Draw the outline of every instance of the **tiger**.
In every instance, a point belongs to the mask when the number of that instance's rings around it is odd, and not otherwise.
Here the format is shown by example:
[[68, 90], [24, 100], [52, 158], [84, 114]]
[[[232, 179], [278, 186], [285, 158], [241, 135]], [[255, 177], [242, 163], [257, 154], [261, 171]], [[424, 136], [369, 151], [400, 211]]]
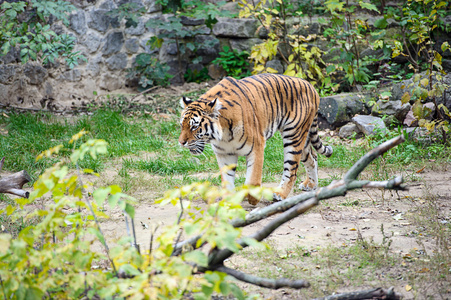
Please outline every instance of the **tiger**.
[[[266, 141], [279, 131], [283, 140], [284, 153], [283, 174], [279, 186], [272, 199], [278, 201], [287, 198], [295, 184], [299, 162], [303, 162], [307, 175], [305, 181], [299, 185], [304, 192], [314, 190], [318, 187], [317, 156], [312, 147], [320, 154], [330, 157], [333, 152], [332, 146], [324, 146], [318, 134], [317, 114], [320, 100], [319, 94], [309, 82], [300, 78], [274, 74], [260, 74], [238, 80], [227, 76], [210, 89], [197, 100], [192, 100], [186, 97], [179, 99], [182, 109], [180, 121], [181, 131], [178, 141], [181, 146], [187, 148], [195, 156], [202, 153], [206, 144], [210, 143], [215, 154], [221, 173], [221, 180], [226, 187], [233, 190], [238, 156], [246, 156], [246, 175], [245, 184], [251, 186], [261, 186]], [[247, 200], [252, 205], [256, 205], [260, 200], [248, 195]], [[233, 164], [233, 168], [222, 168]]]

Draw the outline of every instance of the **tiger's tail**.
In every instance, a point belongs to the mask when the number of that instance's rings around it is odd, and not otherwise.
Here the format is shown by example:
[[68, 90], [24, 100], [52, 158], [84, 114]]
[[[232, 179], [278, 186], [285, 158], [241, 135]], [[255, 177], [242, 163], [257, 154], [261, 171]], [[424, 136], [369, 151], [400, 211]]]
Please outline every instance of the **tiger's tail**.
[[324, 146], [318, 134], [318, 124], [317, 115], [316, 115], [310, 128], [309, 133], [309, 139], [311, 144], [318, 153], [327, 156], [325, 157], [329, 157], [331, 156], [333, 152], [333, 148], [330, 146]]

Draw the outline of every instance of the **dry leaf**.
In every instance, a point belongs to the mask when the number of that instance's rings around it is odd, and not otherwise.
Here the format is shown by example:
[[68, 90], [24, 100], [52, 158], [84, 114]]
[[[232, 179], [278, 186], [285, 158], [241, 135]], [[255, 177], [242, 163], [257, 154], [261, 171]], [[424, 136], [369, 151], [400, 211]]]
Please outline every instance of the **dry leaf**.
[[357, 231], [357, 229], [355, 228], [350, 228], [349, 231]]
[[406, 291], [409, 291], [413, 288], [409, 285], [406, 285], [405, 288]]
[[416, 172], [416, 173], [420, 173], [424, 171], [425, 167], [424, 165], [424, 167], [417, 171]]

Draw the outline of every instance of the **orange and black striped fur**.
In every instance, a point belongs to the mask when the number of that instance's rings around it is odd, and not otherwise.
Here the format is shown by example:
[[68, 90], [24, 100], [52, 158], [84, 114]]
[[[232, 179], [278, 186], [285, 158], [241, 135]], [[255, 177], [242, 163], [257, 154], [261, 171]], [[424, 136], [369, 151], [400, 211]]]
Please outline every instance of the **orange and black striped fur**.
[[[273, 136], [276, 131], [280, 131], [283, 138], [284, 150], [284, 170], [280, 186], [280, 192], [274, 195], [276, 200], [285, 199], [291, 191], [296, 179], [296, 175], [300, 161], [304, 164], [307, 174], [307, 179], [300, 185], [303, 190], [314, 190], [318, 185], [316, 153], [312, 152], [312, 147], [319, 153], [329, 157], [333, 151], [331, 147], [323, 145], [318, 135], [317, 114], [320, 98], [313, 86], [306, 81], [298, 78], [281, 75], [267, 74], [261, 74], [238, 80], [228, 77], [224, 79], [194, 102], [186, 98], [182, 98], [181, 104], [184, 109], [181, 116], [181, 133], [179, 139], [179, 143], [190, 150], [192, 154], [201, 154], [206, 143], [211, 143], [221, 169], [227, 165], [236, 164], [239, 156], [245, 156], [247, 165], [246, 184], [251, 185], [261, 185], [265, 145], [267, 140]], [[230, 169], [222, 175], [222, 181], [227, 183], [228, 188], [234, 189], [235, 169]], [[249, 197], [249, 202], [255, 205], [260, 200]]]

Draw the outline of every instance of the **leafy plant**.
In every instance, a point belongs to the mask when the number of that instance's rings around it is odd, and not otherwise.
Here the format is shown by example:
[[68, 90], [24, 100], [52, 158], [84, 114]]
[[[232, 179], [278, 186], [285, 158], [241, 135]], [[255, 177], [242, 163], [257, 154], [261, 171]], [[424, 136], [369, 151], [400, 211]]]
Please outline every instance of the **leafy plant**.
[[[22, 228], [15, 238], [8, 234], [0, 234], [0, 294], [5, 298], [31, 299], [38, 298], [51, 298], [70, 299], [86, 297], [107, 299], [133, 296], [142, 298], [181, 299], [189, 292], [197, 299], [209, 299], [214, 292], [226, 295], [232, 294], [239, 299], [245, 299], [244, 293], [234, 284], [230, 282], [230, 276], [216, 271], [204, 271], [202, 276], [195, 275], [197, 269], [208, 265], [207, 255], [199, 250], [190, 250], [174, 256], [174, 243], [183, 231], [187, 236], [204, 232], [198, 242], [237, 251], [242, 247], [235, 240], [241, 236], [241, 230], [230, 225], [230, 220], [238, 218], [243, 219], [247, 212], [239, 205], [248, 192], [260, 197], [268, 194], [264, 189], [258, 188], [232, 193], [206, 183], [197, 183], [167, 192], [159, 202], [166, 204], [182, 205], [182, 214], [177, 223], [166, 227], [155, 239], [159, 246], [153, 246], [151, 241], [150, 251], [140, 251], [134, 235], [122, 238], [115, 247], [110, 248], [99, 225], [99, 219], [108, 218], [103, 209], [106, 202], [111, 209], [117, 207], [123, 211], [127, 222], [127, 217], [134, 219], [133, 198], [126, 196], [118, 185], [95, 188], [90, 194], [85, 191], [92, 183], [83, 183], [79, 171], [74, 174], [68, 170], [71, 163], [76, 165], [88, 156], [96, 157], [107, 152], [107, 143], [103, 140], [89, 139], [76, 148], [75, 144], [88, 132], [83, 130], [72, 137], [69, 143], [74, 145], [70, 159], [59, 162], [44, 172], [34, 184], [34, 189], [29, 199], [19, 198], [0, 211], [11, 218], [28, 220], [38, 217], [40, 221]], [[40, 153], [37, 160], [55, 156], [65, 147], [59, 145]], [[104, 254], [92, 250], [93, 238], [104, 247]], [[208, 205], [201, 209], [192, 202], [197, 199], [204, 199]], [[245, 241], [257, 247], [261, 244], [247, 237]], [[34, 201], [46, 197], [42, 205], [35, 206]], [[91, 170], [82, 170], [87, 174], [97, 175]], [[109, 269], [98, 267], [106, 264]], [[34, 205], [32, 210], [28, 209], [29, 205]]]
[[195, 70], [188, 68], [185, 74], [184, 73], [184, 78], [186, 82], [196, 82], [198, 83], [211, 79], [211, 78], [208, 73], [208, 69], [205, 67], [199, 71], [194, 69]]
[[[401, 20], [403, 27], [401, 41], [395, 41], [392, 48], [394, 57], [401, 55], [405, 56], [411, 65], [411, 68], [416, 72], [420, 71], [420, 62], [424, 63], [424, 67], [426, 71], [426, 77], [416, 74], [413, 78], [413, 83], [409, 85], [410, 93], [406, 92], [401, 99], [403, 103], [414, 101], [412, 109], [415, 117], [419, 120], [419, 126], [425, 127], [431, 132], [437, 127], [442, 135], [443, 142], [447, 144], [447, 135], [451, 128], [449, 122], [451, 115], [447, 107], [442, 104], [438, 105], [437, 98], [442, 97], [445, 91], [448, 87], [443, 81], [442, 75], [446, 74], [443, 69], [442, 64], [442, 57], [435, 49], [435, 43], [432, 37], [432, 32], [441, 25], [440, 16], [447, 6], [447, 2], [434, 0], [426, 1], [408, 0], [403, 10]], [[437, 113], [437, 117], [431, 116], [431, 110], [422, 104], [429, 99], [433, 101]], [[448, 42], [444, 42], [441, 46], [442, 52], [450, 51], [450, 47]], [[429, 122], [427, 117], [432, 118]]]
[[66, 34], [58, 35], [50, 28], [50, 19], [60, 20], [66, 25], [68, 25], [68, 14], [76, 8], [68, 2], [60, 0], [54, 1], [41, 1], [33, 0], [26, 1], [3, 2], [0, 7], [0, 37], [1, 51], [0, 55], [6, 55], [11, 49], [16, 47], [20, 49], [20, 58], [23, 64], [30, 60], [41, 61], [45, 64], [52, 63], [61, 56], [64, 57], [67, 65], [72, 68], [78, 64], [78, 60], [87, 60], [79, 51], [74, 52], [75, 38]]
[[279, 0], [263, 0], [255, 4], [246, 0], [242, 0], [238, 3], [241, 8], [239, 16], [243, 18], [247, 18], [251, 17], [257, 19], [260, 23], [262, 28], [268, 32], [268, 38], [262, 43], [252, 47], [250, 58], [254, 65], [252, 74], [265, 73], [278, 73], [275, 69], [267, 66], [267, 63], [279, 55], [285, 64], [284, 74], [307, 79], [313, 84], [322, 83], [325, 77], [321, 67], [324, 63], [321, 58], [322, 53], [319, 48], [310, 44], [314, 40], [316, 39], [316, 35], [309, 35], [305, 37], [299, 34], [289, 34], [287, 26], [287, 14], [285, 1]]
[[150, 87], [159, 85], [162, 86], [167, 86], [169, 83], [169, 79], [173, 77], [173, 75], [169, 74], [169, 66], [161, 64], [153, 55], [146, 53], [141, 53], [136, 56], [136, 58], [132, 68], [128, 69], [127, 77], [132, 78], [139, 77], [139, 88], [144, 89]]
[[[327, 11], [331, 14], [330, 21], [330, 27], [324, 31], [325, 37], [329, 37], [332, 45], [340, 45], [340, 53], [339, 58], [340, 62], [337, 66], [333, 65], [328, 66], [327, 73], [333, 73], [336, 69], [345, 71], [345, 78], [350, 85], [354, 86], [358, 83], [368, 83], [371, 78], [371, 72], [366, 66], [371, 63], [371, 59], [361, 57], [359, 51], [359, 43], [368, 43], [366, 37], [368, 26], [364, 21], [353, 17], [358, 6], [354, 5], [350, 5], [348, 0], [344, 1], [336, 0], [327, 0], [325, 4]], [[378, 12], [377, 7], [370, 3], [359, 1], [358, 4], [361, 9]]]
[[222, 52], [219, 53], [220, 56], [213, 61], [212, 63], [220, 65], [225, 71], [227, 75], [239, 79], [246, 77], [250, 75], [248, 57], [249, 57], [249, 53], [245, 51], [239, 52], [235, 49], [232, 51], [229, 46], [225, 46]]

